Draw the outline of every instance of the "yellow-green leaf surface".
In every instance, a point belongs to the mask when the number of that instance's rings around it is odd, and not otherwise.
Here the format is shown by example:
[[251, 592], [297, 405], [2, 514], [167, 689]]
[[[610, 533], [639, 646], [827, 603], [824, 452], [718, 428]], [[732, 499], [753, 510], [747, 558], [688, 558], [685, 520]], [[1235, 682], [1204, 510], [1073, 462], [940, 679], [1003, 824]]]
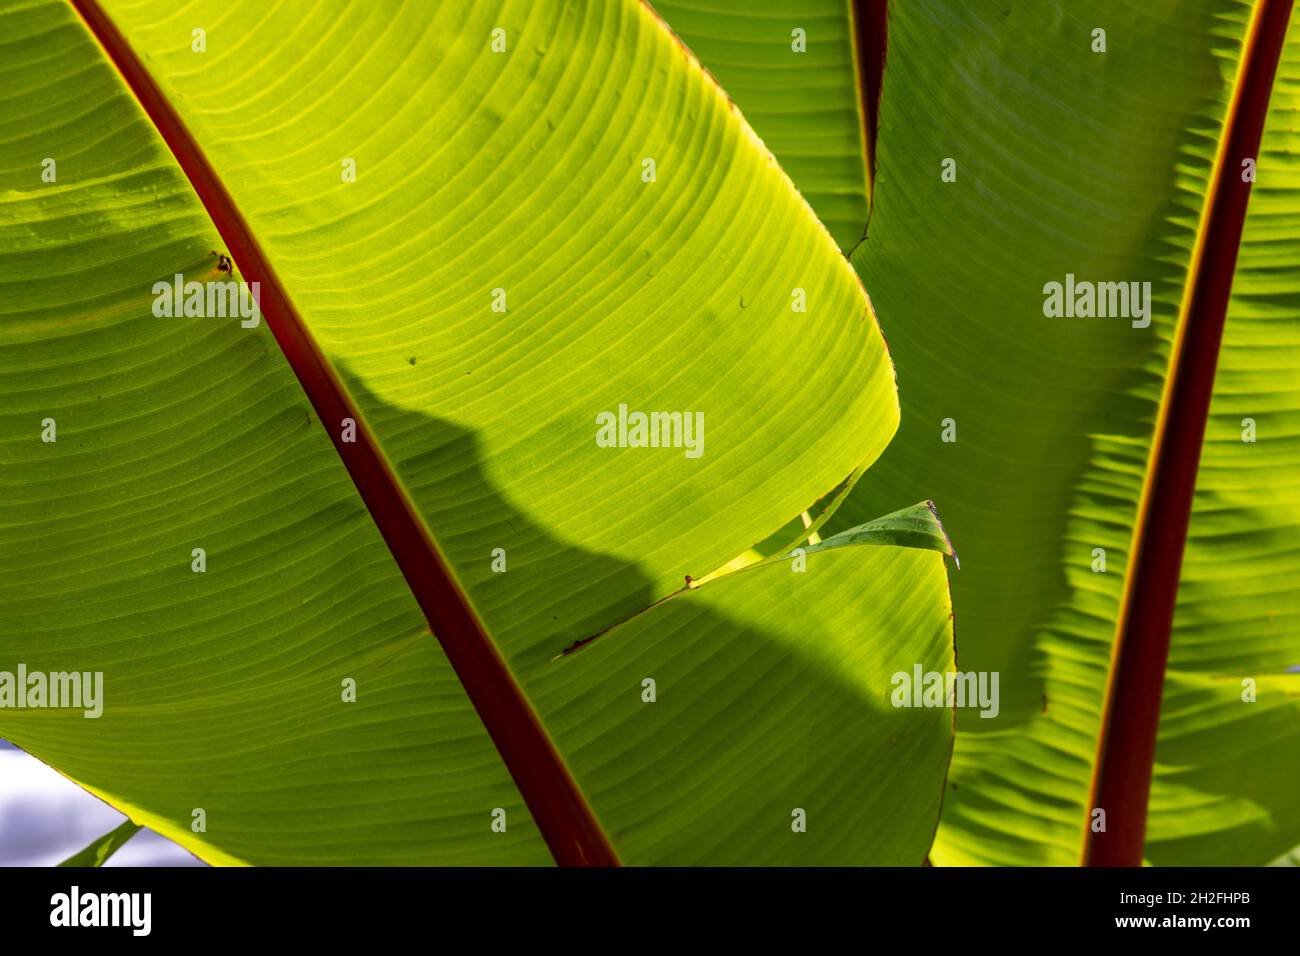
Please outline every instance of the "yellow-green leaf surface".
[[[633, 863], [919, 863], [932, 837], [951, 740], [951, 712], [891, 708], [891, 674], [953, 667], [944, 558], [869, 530], [790, 561], [776, 561], [682, 589], [765, 538], [881, 453], [899, 420], [892, 368], [859, 280], [793, 186], [725, 97], [648, 8], [636, 3], [149, 4], [103, 5], [225, 186], [311, 336], [339, 377], [621, 859]], [[153, 315], [155, 281], [217, 278], [218, 231], [123, 79], [70, 6], [53, 0], [7, 0], [0, 7], [4, 99], [0, 99], [0, 382], [5, 515], [0, 528], [0, 667], [104, 672], [104, 713], [0, 709], [0, 733], [211, 863], [544, 863], [548, 850], [334, 448], [265, 324]], [[597, 418], [620, 409], [704, 414], [691, 448], [600, 447]], [[897, 523], [922, 548], [947, 546], [924, 506]]]

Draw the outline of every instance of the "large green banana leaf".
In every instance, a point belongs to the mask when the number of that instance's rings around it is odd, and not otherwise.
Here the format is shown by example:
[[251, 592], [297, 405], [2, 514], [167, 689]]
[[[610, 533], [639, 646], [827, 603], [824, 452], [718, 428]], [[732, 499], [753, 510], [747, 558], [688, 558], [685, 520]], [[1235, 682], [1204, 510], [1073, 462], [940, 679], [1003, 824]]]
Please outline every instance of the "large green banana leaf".
[[[1258, 159], [1259, 178], [1254, 186], [1237, 260], [1181, 578], [1162, 712], [1148, 833], [1150, 858], [1156, 862], [1195, 864], [1219, 858], [1242, 863], [1266, 863], [1300, 841], [1300, 537], [1300, 203], [1300, 20], [1293, 14], [1271, 96]], [[1244, 678], [1256, 683], [1256, 702], [1243, 702]], [[1257, 430], [1252, 444], [1242, 441], [1246, 429]]]
[[[899, 369], [903, 415], [898, 437], [829, 523], [841, 527], [913, 499], [918, 475], [927, 494], [941, 501], [964, 558], [953, 585], [962, 670], [1000, 671], [1003, 702], [996, 720], [963, 711], [933, 862], [1074, 864], [1083, 859], [1116, 637], [1157, 423], [1168, 410], [1167, 377], [1197, 247], [1218, 240], [1206, 232], [1210, 186], [1217, 175], [1237, 175], [1246, 157], [1219, 153], [1234, 96], [1242, 86], [1242, 58], [1264, 4], [1245, 0], [1071, 3], [906, 0], [891, 2], [872, 207], [867, 237], [851, 257], [871, 293]], [[1300, 26], [1293, 17], [1272, 95], [1232, 291], [1195, 494], [1164, 685], [1145, 690], [1163, 699], [1144, 857], [1158, 864], [1266, 864], [1300, 842], [1300, 548], [1300, 487], [1295, 476], [1300, 447], [1300, 139]], [[675, 0], [655, 5], [736, 97], [763, 137], [768, 119], [752, 73], [777, 70], [750, 57], [750, 34], [779, 39], [801, 21], [800, 12], [773, 0], [728, 4]], [[1069, 274], [1091, 281], [1150, 281], [1153, 303], [1149, 328], [1122, 319], [1046, 318], [1043, 286]], [[796, 118], [783, 99], [769, 102], [782, 116], [772, 135], [801, 123], [824, 130], [823, 101], [806, 97]], [[833, 51], [848, 41], [842, 20], [824, 23], [820, 39]], [[1111, 822], [1142, 807], [1106, 807]], [[1251, 418], [1258, 440], [1242, 441]]]
[[[526, 863], [601, 858], [535, 826], [520, 791], [551, 800], [538, 762], [574, 784], [576, 811], [620, 860], [636, 863], [920, 863], [932, 842], [953, 735], [952, 711], [890, 707], [893, 673], [954, 667], [942, 530], [924, 505], [785, 558], [692, 584], [766, 538], [879, 456], [899, 419], [893, 369], [858, 277], [744, 120], [648, 8], [638, 3], [208, 3], [2, 0], [0, 18], [0, 670], [103, 672], [102, 717], [54, 708], [0, 709], [0, 733], [146, 825], [215, 863]], [[155, 316], [155, 282], [218, 280], [227, 248], [246, 279], [261, 282], [266, 321]], [[505, 698], [470, 698], [425, 619], [443, 601], [482, 626]], [[692, 448], [599, 447], [597, 416], [620, 408], [705, 414]], [[378, 469], [357, 466], [342, 420], [317, 420], [323, 399], [302, 382], [337, 382]], [[388, 548], [406, 513], [436, 547], [398, 564]], [[523, 701], [491, 738], [481, 720]]]

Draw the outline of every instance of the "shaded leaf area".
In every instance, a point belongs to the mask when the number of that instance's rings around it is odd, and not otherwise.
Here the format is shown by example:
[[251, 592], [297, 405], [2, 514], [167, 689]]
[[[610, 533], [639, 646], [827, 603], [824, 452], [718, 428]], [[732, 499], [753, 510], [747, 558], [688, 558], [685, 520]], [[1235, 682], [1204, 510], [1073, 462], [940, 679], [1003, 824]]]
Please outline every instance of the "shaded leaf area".
[[[951, 738], [951, 711], [891, 708], [892, 673], [952, 668], [950, 608], [942, 555], [906, 547], [849, 545], [810, 555], [805, 572], [780, 563], [713, 582], [637, 614], [767, 536], [881, 451], [897, 423], [892, 371], [858, 280], [746, 126], [639, 4], [515, 5], [434, 8], [332, 4], [316, 20], [266, 4], [111, 6], [227, 182], [586, 794], [625, 862], [918, 863], [931, 841]], [[329, 442], [268, 331], [222, 318], [154, 318], [152, 285], [173, 275], [215, 280], [219, 238], [161, 141], [65, 5], [37, 1], [2, 11], [9, 117], [0, 167], [2, 478], [10, 513], [0, 550], [0, 661], [23, 660], [31, 670], [104, 671], [104, 716], [57, 710], [0, 711], [3, 734], [146, 825], [215, 863], [545, 863], [550, 858], [512, 783]], [[594, 416], [629, 400], [645, 410], [707, 411], [706, 453], [696, 461], [676, 449], [598, 448]], [[564, 645], [628, 617], [628, 624], [573, 658], [549, 663]], [[207, 23], [208, 51], [197, 74], [188, 44], [194, 23]], [[789, 292], [800, 282], [814, 305], [793, 324]], [[511, 37], [508, 57], [492, 54], [485, 40], [499, 23]], [[60, 156], [58, 183], [40, 182], [41, 156]], [[340, 182], [340, 156], [358, 155], [358, 182]], [[659, 179], [644, 183], [639, 158], [655, 150]], [[508, 290], [505, 315], [489, 311], [495, 287]], [[57, 442], [40, 441], [43, 418], [58, 420]], [[357, 63], [346, 82], [321, 63]], [[791, 829], [793, 810], [805, 811], [808, 832]]]
[[862, 238], [868, 211], [867, 149], [853, 38], [854, 17], [852, 0], [751, 0], [742, 4], [729, 0], [655, 0], [653, 5], [687, 46], [698, 55], [757, 131], [843, 250], [849, 250]]
[[[830, 524], [851, 525], [925, 493], [943, 504], [945, 522], [959, 534], [963, 569], [953, 580], [963, 669], [1001, 672], [1002, 712], [991, 721], [962, 714], [943, 820], [931, 858], [937, 864], [1079, 863], [1113, 642], [1132, 536], [1180, 303], [1251, 10], [1249, 3], [1054, 5], [1014, 3], [985, 7], [922, 1], [891, 5], [889, 66], [883, 94], [875, 201], [869, 238], [854, 253], [898, 363], [904, 412], [899, 436]], [[1168, 714], [1160, 751], [1183, 790], [1152, 799], [1152, 858], [1165, 862], [1262, 863], [1295, 843], [1294, 803], [1281, 798], [1293, 749], [1285, 710], [1212, 707], [1179, 689], [1186, 656], [1231, 660], [1239, 627], [1216, 614], [1217, 624], [1199, 635], [1176, 633]], [[1044, 313], [1046, 283], [1087, 282], [1151, 282], [1150, 327], [1138, 316], [1052, 318]], [[1254, 448], [1240, 443], [1201, 496], [1247, 491]], [[1249, 766], [1237, 759], [1248, 720], [1275, 721]], [[1251, 809], [1244, 815], [1171, 812], [1216, 803]], [[1224, 612], [1235, 602], [1222, 571], [1233, 563], [1225, 551], [1217, 564]], [[1106, 53], [1092, 51], [1097, 26], [1106, 28]], [[1276, 378], [1274, 361], [1255, 354], [1262, 374]], [[955, 159], [956, 180], [942, 180], [943, 160]], [[1102, 807], [1109, 816], [1143, 812], [1136, 807]], [[1253, 535], [1251, 518], [1233, 534]], [[1233, 766], [1231, 791], [1220, 768]], [[1232, 666], [1251, 668], [1249, 652]]]

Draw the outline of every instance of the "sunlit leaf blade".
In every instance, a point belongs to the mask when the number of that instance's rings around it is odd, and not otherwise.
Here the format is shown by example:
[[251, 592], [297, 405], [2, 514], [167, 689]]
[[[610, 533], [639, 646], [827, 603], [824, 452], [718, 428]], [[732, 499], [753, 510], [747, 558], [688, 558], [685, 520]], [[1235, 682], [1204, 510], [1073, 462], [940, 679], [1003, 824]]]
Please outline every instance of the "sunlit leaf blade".
[[[185, 14], [159, 19], [151, 5], [109, 5], [206, 152], [222, 158], [222, 176], [327, 354], [333, 360], [507, 655], [551, 643], [522, 594], [547, 594], [549, 629], [578, 638], [711, 570], [779, 527], [884, 447], [893, 432], [896, 401], [890, 364], [857, 277], [723, 96], [641, 3], [538, 4], [393, 6], [391, 16], [343, 3], [309, 24], [289, 8], [229, 3], [208, 29], [209, 58], [201, 77], [175, 38]], [[706, 427], [701, 457], [597, 447], [595, 417], [624, 403], [630, 411], [704, 412]], [[292, 80], [275, 55], [292, 30], [299, 44], [342, 42], [369, 51], [362, 64], [411, 63], [407, 81], [339, 84], [333, 74], [306, 68]], [[510, 549], [514, 577], [492, 574], [488, 554], [498, 545]], [[231, 85], [252, 91], [236, 111], [216, 91]], [[344, 156], [358, 160], [357, 183], [339, 181]], [[494, 55], [489, 39], [494, 28], [506, 30], [507, 52]], [[493, 289], [504, 289], [507, 313], [492, 312]], [[792, 311], [794, 289], [806, 291], [808, 312]], [[655, 159], [655, 182], [644, 182], [644, 159]]]
[[[951, 621], [942, 556], [908, 547], [848, 545], [676, 592], [777, 530], [880, 453], [898, 422], [893, 370], [858, 279], [800, 197], [715, 86], [644, 6], [598, 4], [317, 4], [314, 18], [275, 4], [106, 4], [234, 197], [296, 306], [356, 403], [610, 837], [625, 862], [735, 862], [919, 863], [931, 841], [951, 736], [951, 712], [890, 707], [893, 673], [951, 668]], [[4, 530], [0, 661], [106, 673], [105, 715], [0, 711], [3, 733], [150, 827], [217, 863], [540, 863], [547, 849], [266, 326], [151, 316], [152, 284], [173, 274], [216, 279], [215, 231], [125, 86], [63, 4], [40, 2], [4, 9], [4, 31], [27, 58], [5, 62], [33, 93], [7, 100], [0, 236], [10, 311], [3, 317], [4, 491], [17, 516]], [[639, 411], [704, 412], [707, 425], [700, 448], [600, 448], [595, 417], [624, 403]], [[58, 185], [39, 181], [42, 155], [62, 154]], [[44, 416], [59, 418], [58, 443], [39, 441]], [[582, 652], [552, 660], [569, 643], [599, 634]], [[791, 830], [793, 809], [808, 809], [808, 832]], [[343, 159], [357, 159], [357, 182], [340, 179]], [[508, 53], [490, 49], [495, 28], [506, 30]], [[189, 46], [197, 24], [206, 30], [206, 53]], [[644, 678], [657, 680], [658, 700], [642, 701]], [[194, 547], [207, 551], [203, 574], [190, 569]], [[495, 288], [505, 289], [507, 311], [491, 311]]]
[[[86, 720], [78, 710], [0, 709], [0, 733], [130, 815], [210, 862], [544, 863], [549, 859], [507, 774], [318, 423], [264, 324], [250, 330], [220, 318], [154, 318], [151, 283], [179, 272], [197, 280], [215, 279], [217, 234], [173, 161], [69, 7], [55, 2], [0, 7], [6, 118], [0, 155], [0, 422], [4, 520], [0, 533], [0, 671], [104, 672], [103, 716]], [[506, 835], [488, 831], [488, 811], [505, 807], [513, 824]], [[41, 159], [57, 158], [57, 183], [41, 182]], [[341, 703], [345, 677], [358, 682], [357, 704]], [[56, 442], [40, 441], [45, 418], [56, 420]], [[205, 549], [206, 572], [192, 572], [193, 548]]]
[[1300, 128], [1300, 18], [1293, 17], [1273, 91], [1234, 280], [1181, 579], [1161, 716], [1160, 742], [1148, 824], [1148, 855], [1153, 864], [1188, 865], [1228, 862], [1263, 864], [1300, 839], [1300, 559]]

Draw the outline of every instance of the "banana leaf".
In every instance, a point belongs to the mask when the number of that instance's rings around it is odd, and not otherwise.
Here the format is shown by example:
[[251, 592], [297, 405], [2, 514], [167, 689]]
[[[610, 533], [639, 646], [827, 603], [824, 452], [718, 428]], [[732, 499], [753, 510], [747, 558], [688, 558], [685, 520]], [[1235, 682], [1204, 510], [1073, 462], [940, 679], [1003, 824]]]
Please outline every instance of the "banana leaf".
[[[870, 465], [892, 438], [899, 415], [893, 368], [860, 280], [782, 170], [708, 74], [642, 3], [232, 3], [182, 10], [169, 3], [9, 0], [0, 5], [0, 396], [0, 670], [103, 677], [96, 708], [0, 707], [0, 734], [203, 860], [216, 864], [921, 863], [933, 838], [952, 741], [953, 709], [892, 706], [894, 675], [954, 669], [945, 535], [924, 503], [818, 547], [701, 581]], [[260, 290], [250, 315], [190, 315], [187, 284], [240, 281]], [[637, 437], [636, 414], [678, 415], [655, 448]]]
[[[1004, 706], [995, 720], [962, 709], [942, 822], [931, 857], [935, 864], [1266, 864], [1300, 842], [1300, 637], [1296, 591], [1300, 494], [1293, 476], [1300, 453], [1300, 318], [1300, 146], [1294, 124], [1300, 101], [1300, 27], [1286, 2], [1223, 0], [1203, 3], [889, 2], [886, 31], [869, 18], [880, 3], [828, 3], [814, 11], [771, 0], [722, 5], [699, 0], [655, 4], [737, 100], [765, 139], [797, 127], [834, 137], [824, 104], [859, 102], [859, 117], [875, 110], [869, 65], [884, 56], [869, 225], [851, 257], [870, 292], [899, 370], [903, 419], [897, 439], [826, 525], [833, 532], [915, 498], [917, 475], [961, 544], [962, 570], [952, 581], [962, 669], [1000, 673]], [[825, 58], [856, 39], [858, 70], [822, 78], [837, 90], [791, 103], [766, 91], [767, 77], [809, 70], [808, 61], [773, 44], [807, 19], [809, 52]], [[1140, 283], [1127, 314], [1104, 317], [1048, 305], [1074, 283]], [[843, 154], [859, 141], [843, 130], [836, 145], [808, 136], [826, 154]], [[820, 183], [791, 162], [791, 175], [811, 199]], [[772, 55], [759, 63], [758, 36]], [[1104, 850], [1108, 833], [1124, 848]]]

